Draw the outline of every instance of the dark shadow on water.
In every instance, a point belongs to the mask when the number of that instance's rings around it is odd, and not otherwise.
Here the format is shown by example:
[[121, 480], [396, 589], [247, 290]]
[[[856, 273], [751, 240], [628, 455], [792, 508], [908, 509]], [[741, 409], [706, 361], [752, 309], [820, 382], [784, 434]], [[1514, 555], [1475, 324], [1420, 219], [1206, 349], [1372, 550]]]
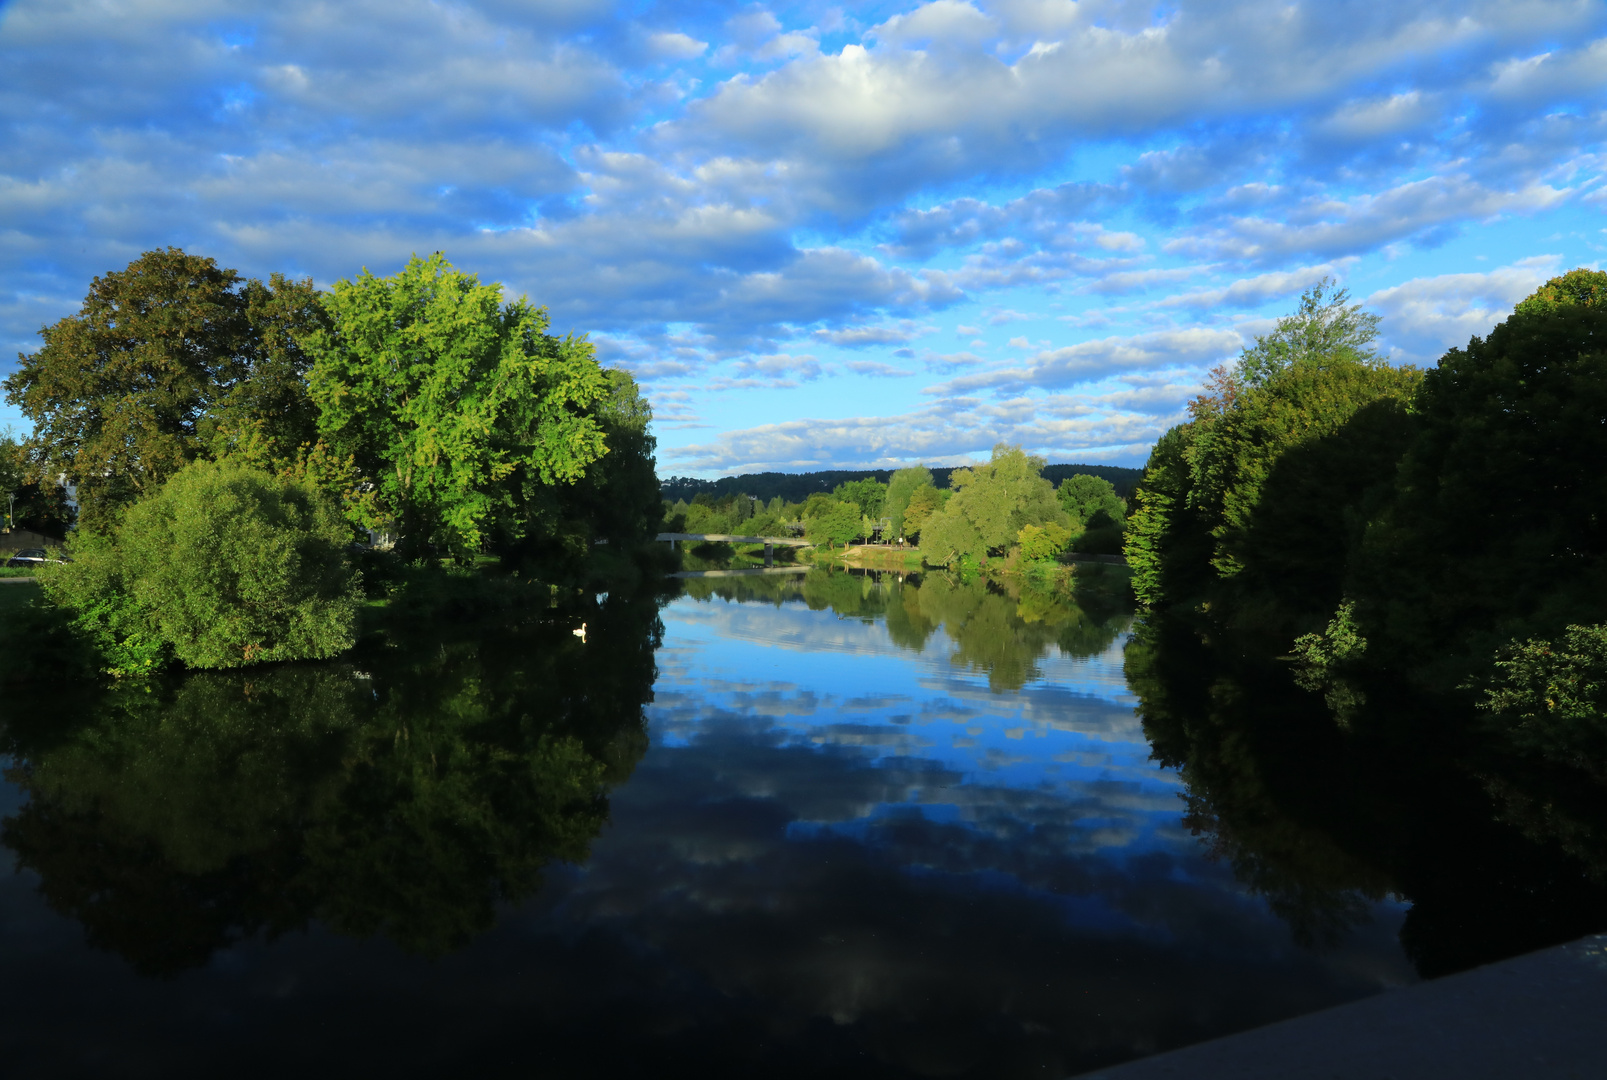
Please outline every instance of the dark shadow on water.
[[1126, 651], [1126, 673], [1156, 759], [1179, 769], [1188, 787], [1188, 826], [1287, 922], [1300, 940], [1317, 946], [1341, 938], [1365, 913], [1368, 902], [1393, 894], [1410, 903], [1401, 943], [1423, 977], [1445, 975], [1607, 929], [1607, 791], [1587, 777], [1515, 754], [1486, 728], [1467, 700], [1432, 699], [1386, 683], [1373, 684], [1338, 716], [1323, 695], [1297, 689], [1284, 662], [1262, 661], [1226, 640], [1207, 643], [1188, 625], [1141, 621]]
[[[206, 963], [215, 951], [258, 933], [271, 937], [318, 922], [345, 934], [383, 936], [412, 951], [439, 956], [492, 926], [498, 906], [536, 893], [548, 863], [582, 861], [607, 818], [608, 790], [626, 779], [648, 743], [641, 706], [650, 699], [659, 626], [656, 600], [617, 597], [602, 605], [450, 627], [411, 626], [369, 641], [346, 661], [183, 676], [15, 710], [6, 733], [9, 779], [28, 799], [0, 831], [22, 868], [35, 872], [50, 907], [81, 921], [92, 944], [124, 955], [141, 972], [165, 976]], [[586, 641], [571, 632], [584, 618]]]

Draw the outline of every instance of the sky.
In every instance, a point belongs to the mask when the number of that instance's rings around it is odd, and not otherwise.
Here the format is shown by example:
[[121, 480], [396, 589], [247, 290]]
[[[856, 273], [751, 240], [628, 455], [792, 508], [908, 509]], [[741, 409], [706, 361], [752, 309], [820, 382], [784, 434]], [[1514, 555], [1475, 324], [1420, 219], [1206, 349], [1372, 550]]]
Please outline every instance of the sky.
[[[1424, 364], [1489, 328], [1547, 277], [1604, 258], [1607, 2], [1446, 3], [1032, 0], [854, 5], [482, 0], [12, 0], [0, 6], [0, 371], [39, 347], [38, 328], [76, 312], [93, 278], [168, 244], [260, 278], [277, 271], [329, 285], [365, 269], [384, 275], [429, 252], [548, 308], [556, 332], [589, 334], [603, 363], [632, 371], [654, 406], [660, 476], [962, 463], [1008, 441], [1054, 461], [1140, 465], [1212, 366], [1232, 358], [1326, 276], [1382, 317], [1382, 349], [1398, 362]], [[17, 410], [0, 404], [0, 424], [27, 430]]]

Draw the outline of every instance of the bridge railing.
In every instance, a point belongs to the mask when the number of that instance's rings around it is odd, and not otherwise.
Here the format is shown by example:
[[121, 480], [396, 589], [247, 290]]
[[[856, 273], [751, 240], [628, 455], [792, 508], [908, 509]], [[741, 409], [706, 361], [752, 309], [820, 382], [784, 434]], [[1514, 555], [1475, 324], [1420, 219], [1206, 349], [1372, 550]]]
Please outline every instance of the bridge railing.
[[789, 537], [751, 536], [728, 534], [707, 534], [661, 533], [656, 536], [657, 541], [687, 541], [764, 544], [768, 546], [814, 546], [805, 540]]

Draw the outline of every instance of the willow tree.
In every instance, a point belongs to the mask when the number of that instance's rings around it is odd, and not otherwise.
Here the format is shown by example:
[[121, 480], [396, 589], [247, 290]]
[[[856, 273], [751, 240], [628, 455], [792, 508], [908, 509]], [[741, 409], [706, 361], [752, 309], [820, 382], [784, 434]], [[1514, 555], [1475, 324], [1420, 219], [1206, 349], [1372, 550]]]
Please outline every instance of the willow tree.
[[922, 525], [921, 545], [928, 563], [952, 566], [964, 559], [977, 559], [991, 552], [1001, 551], [1015, 542], [1023, 526], [1053, 523], [1065, 529], [1070, 519], [1059, 504], [1053, 485], [1041, 476], [1044, 459], [1027, 455], [1019, 446], [995, 445], [990, 462], [970, 469], [957, 469], [951, 476], [952, 497]]
[[332, 327], [309, 338], [311, 395], [319, 408], [319, 434], [337, 455], [350, 457], [372, 486], [373, 500], [360, 525], [396, 533], [408, 549], [433, 542], [459, 555], [475, 552], [495, 527], [504, 537], [520, 533], [520, 493], [533, 484], [573, 484], [608, 450], [594, 407], [609, 391], [609, 383], [585, 336], [550, 336], [548, 313], [522, 298], [504, 303], [500, 284], [481, 285], [476, 275], [460, 273], [438, 252], [427, 259], [412, 258], [403, 270], [385, 279], [367, 273], [337, 282], [325, 302]]

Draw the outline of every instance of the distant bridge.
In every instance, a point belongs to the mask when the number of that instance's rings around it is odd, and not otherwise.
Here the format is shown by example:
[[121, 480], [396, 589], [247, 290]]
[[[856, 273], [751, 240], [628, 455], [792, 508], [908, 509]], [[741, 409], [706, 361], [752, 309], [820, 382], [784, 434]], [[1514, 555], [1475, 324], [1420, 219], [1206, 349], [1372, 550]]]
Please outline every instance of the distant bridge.
[[717, 534], [659, 533], [655, 540], [671, 542], [672, 547], [678, 547], [680, 541], [764, 544], [765, 567], [773, 566], [773, 547], [778, 546], [803, 547], [814, 546], [807, 541], [795, 538]]

